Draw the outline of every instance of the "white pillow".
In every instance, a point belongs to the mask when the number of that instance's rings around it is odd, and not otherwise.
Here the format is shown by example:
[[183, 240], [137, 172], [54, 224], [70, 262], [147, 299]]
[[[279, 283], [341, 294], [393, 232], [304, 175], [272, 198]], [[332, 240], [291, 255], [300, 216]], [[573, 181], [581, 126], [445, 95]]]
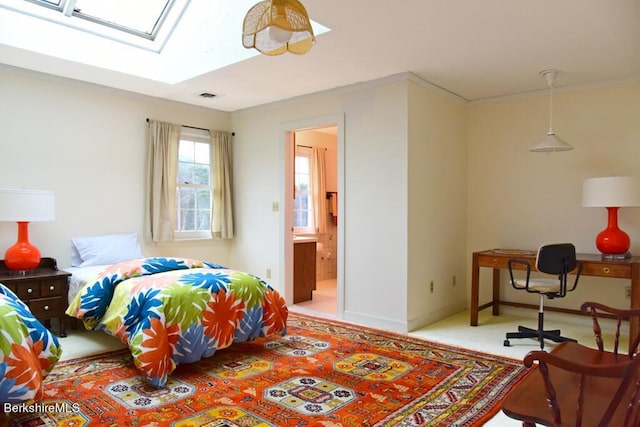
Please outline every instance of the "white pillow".
[[[137, 233], [129, 233], [127, 234], [117, 234], [97, 236], [77, 237], [72, 239], [72, 265], [82, 267], [101, 265], [107, 265], [139, 258], [144, 256], [139, 245]], [[74, 250], [76, 251], [80, 262], [76, 265], [77, 259], [74, 260]]]

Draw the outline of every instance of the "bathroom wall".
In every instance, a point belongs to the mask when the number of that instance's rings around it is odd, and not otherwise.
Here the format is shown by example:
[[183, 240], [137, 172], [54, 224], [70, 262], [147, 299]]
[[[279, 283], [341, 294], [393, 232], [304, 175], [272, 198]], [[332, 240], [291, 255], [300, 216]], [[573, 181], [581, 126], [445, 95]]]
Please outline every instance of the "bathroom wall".
[[333, 218], [330, 214], [327, 223], [327, 232], [322, 234], [318, 234], [316, 265], [316, 280], [318, 281], [338, 278], [337, 277], [337, 259], [336, 255], [337, 251], [337, 238], [338, 226], [333, 222]]

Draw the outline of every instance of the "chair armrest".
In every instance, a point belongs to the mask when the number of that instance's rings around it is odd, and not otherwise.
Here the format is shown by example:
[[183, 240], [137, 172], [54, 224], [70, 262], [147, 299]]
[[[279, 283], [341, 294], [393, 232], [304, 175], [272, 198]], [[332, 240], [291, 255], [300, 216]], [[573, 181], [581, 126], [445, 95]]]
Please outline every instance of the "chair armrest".
[[531, 272], [531, 267], [530, 263], [526, 260], [522, 259], [509, 259], [508, 262], [508, 267], [510, 278], [510, 283], [515, 289], [519, 289], [515, 285], [515, 279], [513, 274], [513, 270], [516, 269], [516, 265], [521, 265], [526, 271], [526, 284], [527, 291]]
[[594, 309], [610, 314], [617, 316], [619, 315], [625, 317], [623, 318], [628, 318], [640, 316], [640, 309], [621, 309], [609, 306], [596, 302], [590, 301], [586, 301], [581, 305], [580, 310], [584, 312], [588, 312], [592, 309]]
[[576, 289], [579, 280], [583, 270], [583, 266], [582, 262], [578, 261], [576, 261], [576, 268], [574, 269], [575, 273], [575, 277], [573, 285], [570, 289], [567, 289], [567, 291], [572, 291]]
[[626, 360], [619, 363], [603, 365], [601, 364], [584, 364], [578, 363], [563, 357], [559, 357], [549, 352], [541, 350], [536, 350], [528, 353], [523, 360], [525, 366], [532, 367], [535, 361], [540, 362], [557, 367], [564, 370], [580, 374], [585, 374], [590, 376], [607, 377], [615, 378], [623, 376], [624, 372], [632, 362], [632, 360]]

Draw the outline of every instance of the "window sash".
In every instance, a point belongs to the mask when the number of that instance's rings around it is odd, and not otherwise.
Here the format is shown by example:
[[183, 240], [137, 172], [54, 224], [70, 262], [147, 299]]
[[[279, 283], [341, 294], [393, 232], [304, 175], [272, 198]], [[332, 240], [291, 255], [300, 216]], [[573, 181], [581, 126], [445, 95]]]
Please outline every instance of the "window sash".
[[294, 197], [294, 207], [293, 232], [297, 234], [314, 233], [313, 206], [313, 197], [311, 173], [311, 160], [312, 150], [308, 147], [296, 146], [295, 159], [295, 173], [294, 182], [295, 186]]
[[178, 170], [176, 186], [176, 204], [175, 211], [176, 217], [174, 237], [178, 240], [191, 239], [212, 238], [211, 221], [213, 209], [213, 181], [211, 149], [211, 140], [208, 131], [183, 127], [179, 143]]

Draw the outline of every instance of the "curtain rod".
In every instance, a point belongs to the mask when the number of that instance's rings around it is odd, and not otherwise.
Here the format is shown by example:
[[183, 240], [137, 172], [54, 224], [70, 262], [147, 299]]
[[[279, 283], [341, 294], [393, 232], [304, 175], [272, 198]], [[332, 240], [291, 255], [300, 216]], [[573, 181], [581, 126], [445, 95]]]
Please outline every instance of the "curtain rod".
[[[316, 148], [316, 147], [299, 144], [296, 144], [297, 147], [309, 148], [314, 149], [312, 148]], [[324, 147], [325, 151], [329, 149], [325, 148]]]
[[[187, 128], [195, 129], [199, 130], [210, 131], [210, 129], [208, 129], [197, 127], [186, 125], [180, 125]], [[235, 132], [231, 132], [231, 135], [234, 136], [235, 136]], [[148, 118], [146, 118], [146, 122], [148, 123], [150, 119]]]

